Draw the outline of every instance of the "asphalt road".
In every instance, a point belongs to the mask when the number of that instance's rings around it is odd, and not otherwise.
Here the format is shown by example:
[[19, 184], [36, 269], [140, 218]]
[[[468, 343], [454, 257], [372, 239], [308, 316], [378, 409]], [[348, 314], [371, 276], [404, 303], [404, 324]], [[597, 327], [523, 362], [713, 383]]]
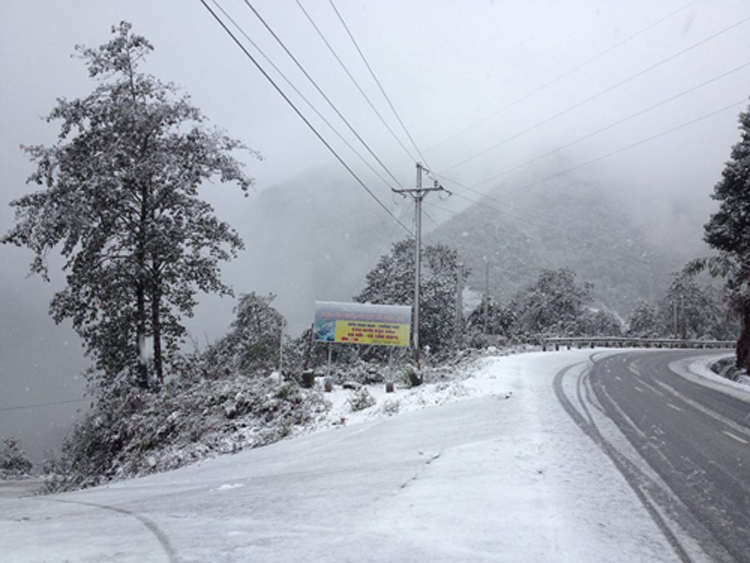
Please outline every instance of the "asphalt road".
[[750, 403], [691, 381], [669, 369], [670, 362], [698, 354], [694, 351], [666, 351], [657, 353], [639, 353], [611, 356], [595, 362], [590, 375], [591, 386], [598, 401], [605, 412], [620, 428], [643, 457], [715, 540], [738, 562], [750, 562]]

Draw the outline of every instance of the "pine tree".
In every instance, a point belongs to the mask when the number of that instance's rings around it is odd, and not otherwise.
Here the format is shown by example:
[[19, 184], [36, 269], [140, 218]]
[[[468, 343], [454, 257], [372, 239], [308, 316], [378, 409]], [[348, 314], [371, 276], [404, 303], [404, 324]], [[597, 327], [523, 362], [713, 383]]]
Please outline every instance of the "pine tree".
[[715, 186], [712, 198], [720, 202], [719, 210], [712, 215], [705, 226], [704, 240], [720, 253], [709, 260], [698, 260], [688, 266], [688, 271], [695, 271], [707, 267], [713, 275], [719, 275], [725, 278], [729, 304], [740, 317], [742, 329], [736, 348], [737, 367], [750, 370], [750, 110], [739, 115], [740, 142], [732, 148], [730, 159], [722, 172], [722, 178]]
[[[45, 256], [56, 248], [64, 255], [67, 286], [52, 299], [50, 311], [57, 322], [70, 318], [95, 363], [102, 385], [110, 385], [117, 380], [146, 389], [164, 381], [164, 364], [173, 360], [185, 331], [180, 318], [192, 315], [197, 291], [227, 293], [231, 291], [219, 278], [218, 263], [234, 256], [243, 243], [235, 231], [214, 216], [212, 207], [198, 196], [199, 185], [213, 178], [237, 184], [246, 192], [253, 181], [242, 172], [242, 164], [231, 155], [244, 145], [205, 125], [206, 119], [176, 87], [137, 70], [153, 47], [145, 38], [131, 33], [131, 25], [125, 22], [112, 28], [113, 39], [99, 48], [75, 47], [98, 86], [86, 98], [69, 101], [61, 98], [46, 120], [63, 122], [55, 145], [23, 147], [37, 167], [27, 182], [41, 189], [11, 203], [16, 209], [16, 226], [0, 241], [28, 247], [36, 253], [30, 270], [49, 279]], [[144, 339], [153, 340], [153, 378], [147, 373]]]

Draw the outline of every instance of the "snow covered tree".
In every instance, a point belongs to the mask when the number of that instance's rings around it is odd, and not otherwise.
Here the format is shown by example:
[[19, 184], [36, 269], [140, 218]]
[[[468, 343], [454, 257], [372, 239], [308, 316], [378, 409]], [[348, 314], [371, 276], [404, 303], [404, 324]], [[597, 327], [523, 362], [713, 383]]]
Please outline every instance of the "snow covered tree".
[[[420, 343], [422, 347], [429, 346], [432, 351], [443, 351], [453, 340], [455, 325], [456, 295], [458, 270], [458, 253], [444, 244], [427, 245], [423, 251], [420, 320]], [[375, 268], [368, 273], [366, 278], [367, 284], [360, 294], [354, 297], [356, 302], [379, 304], [389, 304], [413, 306], [414, 300], [414, 253], [415, 243], [412, 238], [394, 243], [390, 254], [382, 256]], [[464, 281], [468, 278], [469, 270], [464, 268]]]
[[[237, 233], [214, 216], [212, 207], [199, 197], [199, 185], [212, 179], [238, 184], [244, 192], [252, 185], [232, 151], [247, 150], [241, 143], [206, 125], [206, 119], [176, 87], [139, 71], [139, 66], [153, 48], [145, 38], [131, 33], [131, 25], [125, 22], [112, 28], [113, 39], [98, 48], [75, 47], [98, 85], [87, 97], [70, 101], [60, 98], [46, 121], [61, 120], [58, 141], [51, 146], [23, 147], [37, 167], [27, 182], [42, 188], [11, 203], [16, 209], [16, 226], [0, 241], [30, 248], [36, 254], [30, 269], [48, 280], [47, 253], [58, 248], [65, 260], [67, 286], [52, 299], [50, 310], [55, 320], [71, 319], [98, 371], [100, 385], [111, 385], [115, 380], [148, 389], [163, 382], [165, 364], [172, 362], [185, 332], [180, 318], [192, 315], [197, 291], [225, 293], [232, 291], [220, 281], [218, 263], [233, 257], [243, 244]], [[146, 338], [152, 339], [154, 376], [148, 374], [145, 347]]]
[[518, 294], [514, 299], [512, 306], [517, 315], [516, 330], [519, 334], [538, 333], [560, 334], [568, 336], [581, 334], [585, 303], [591, 300], [591, 284], [577, 285], [575, 271], [565, 268], [556, 271], [544, 269], [539, 272], [537, 283]]
[[657, 310], [648, 304], [641, 302], [633, 312], [628, 323], [628, 327], [627, 332], [628, 336], [643, 338], [650, 338], [663, 337], [665, 329]]
[[750, 109], [739, 115], [740, 142], [733, 146], [730, 159], [722, 172], [722, 178], [715, 186], [712, 198], [720, 202], [719, 210], [712, 215], [704, 227], [704, 239], [710, 246], [718, 251], [718, 255], [708, 259], [699, 259], [686, 266], [687, 273], [694, 273], [706, 268], [712, 275], [724, 277], [726, 283], [727, 299], [731, 309], [739, 316], [742, 328], [736, 347], [736, 357], [737, 367], [750, 371]]
[[610, 312], [602, 310], [590, 311], [592, 310], [584, 310], [577, 333], [588, 336], [600, 336], [604, 337], [609, 336], [618, 337], [622, 335], [623, 326], [621, 322], [617, 316]]
[[485, 295], [479, 304], [469, 315], [467, 319], [467, 328], [470, 330], [479, 331], [486, 334], [508, 337], [511, 333], [511, 329], [516, 319], [515, 313], [512, 309], [504, 307], [490, 297]]
[[217, 370], [250, 374], [259, 370], [270, 370], [277, 366], [282, 324], [285, 322], [283, 317], [271, 304], [276, 297], [272, 294], [260, 296], [253, 292], [241, 296], [238, 304], [235, 308], [236, 319], [232, 322], [230, 332], [207, 350], [204, 355], [206, 374], [215, 376]]
[[0, 452], [0, 472], [7, 477], [14, 477], [27, 475], [32, 471], [33, 465], [22, 448], [18, 439], [14, 437], [2, 438], [3, 448]]
[[671, 335], [675, 338], [692, 339], [708, 337], [719, 339], [724, 339], [733, 337], [732, 323], [723, 304], [723, 298], [718, 288], [699, 284], [693, 276], [683, 272], [675, 275], [666, 295], [659, 303], [659, 311], [664, 332]]

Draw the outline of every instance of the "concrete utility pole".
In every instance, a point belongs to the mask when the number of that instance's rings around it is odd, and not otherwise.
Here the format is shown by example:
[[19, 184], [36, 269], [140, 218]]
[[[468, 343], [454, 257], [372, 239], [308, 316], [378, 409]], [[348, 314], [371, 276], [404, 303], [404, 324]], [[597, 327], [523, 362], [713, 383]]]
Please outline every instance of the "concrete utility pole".
[[457, 343], [459, 349], [463, 347], [463, 301], [462, 297], [463, 291], [463, 277], [464, 267], [463, 263], [459, 263], [458, 266], [457, 287], [456, 292], [456, 329]]
[[415, 250], [415, 279], [414, 302], [414, 321], [413, 340], [414, 358], [418, 370], [420, 367], [419, 331], [420, 309], [421, 265], [421, 228], [422, 202], [424, 198], [429, 192], [442, 191], [451, 194], [435, 181], [433, 187], [427, 188], [422, 188], [422, 177], [423, 171], [430, 172], [421, 165], [421, 163], [416, 163], [416, 188], [392, 188], [393, 192], [398, 193], [405, 197], [409, 195], [414, 199], [415, 205], [415, 223], [416, 231], [415, 235], [416, 239]]
[[488, 333], [488, 314], [490, 294], [489, 291], [489, 261], [485, 258], [485, 283], [484, 309], [483, 313], [484, 319], [484, 334], [487, 335]]

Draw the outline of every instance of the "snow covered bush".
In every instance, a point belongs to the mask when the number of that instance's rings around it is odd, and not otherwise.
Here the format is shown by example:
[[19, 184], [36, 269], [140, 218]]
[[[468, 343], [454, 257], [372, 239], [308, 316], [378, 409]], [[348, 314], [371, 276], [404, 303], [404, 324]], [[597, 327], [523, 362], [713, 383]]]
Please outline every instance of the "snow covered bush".
[[401, 404], [399, 400], [387, 400], [383, 402], [383, 403], [380, 409], [382, 412], [388, 416], [392, 416], [398, 414], [400, 410]]
[[351, 392], [347, 402], [353, 412], [361, 411], [375, 405], [377, 400], [374, 398], [366, 387], [361, 387], [358, 389]]
[[47, 489], [53, 491], [88, 487], [110, 480], [137, 476], [176, 468], [205, 458], [269, 444], [291, 435], [296, 428], [312, 424], [331, 407], [318, 390], [302, 390], [293, 382], [278, 384], [267, 378], [236, 377], [188, 383], [171, 381], [156, 393], [132, 389], [115, 398], [110, 396], [99, 401], [93, 411], [77, 424], [72, 435], [64, 444], [61, 458], [57, 464], [56, 475], [47, 482]]
[[33, 468], [33, 464], [28, 458], [25, 452], [21, 447], [20, 442], [16, 437], [12, 437], [2, 438], [3, 448], [0, 452], [0, 478], [6, 479], [22, 477], [30, 474]]

